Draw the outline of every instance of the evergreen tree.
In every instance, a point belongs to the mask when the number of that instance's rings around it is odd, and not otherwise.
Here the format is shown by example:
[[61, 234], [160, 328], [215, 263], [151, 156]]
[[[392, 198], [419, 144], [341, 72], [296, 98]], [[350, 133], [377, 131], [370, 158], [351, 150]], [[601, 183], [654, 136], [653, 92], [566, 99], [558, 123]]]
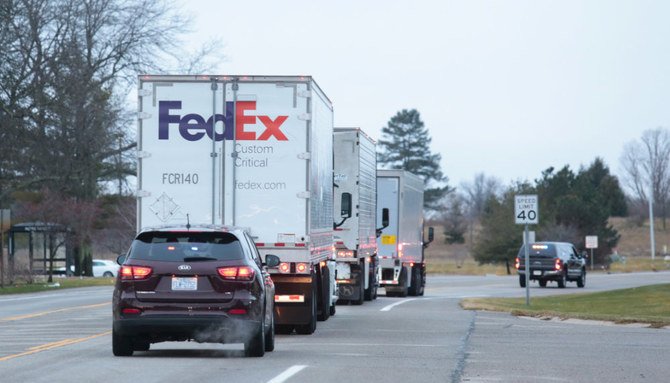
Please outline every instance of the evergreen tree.
[[423, 178], [425, 185], [436, 185], [425, 190], [424, 199], [424, 207], [436, 210], [441, 199], [452, 190], [447, 184], [448, 178], [443, 175], [439, 163], [441, 159], [440, 154], [432, 154], [429, 147], [431, 139], [418, 111], [414, 109], [409, 110], [403, 109], [390, 119], [386, 127], [382, 128], [382, 137], [378, 142], [379, 151], [378, 156], [378, 163], [387, 168], [406, 170]]

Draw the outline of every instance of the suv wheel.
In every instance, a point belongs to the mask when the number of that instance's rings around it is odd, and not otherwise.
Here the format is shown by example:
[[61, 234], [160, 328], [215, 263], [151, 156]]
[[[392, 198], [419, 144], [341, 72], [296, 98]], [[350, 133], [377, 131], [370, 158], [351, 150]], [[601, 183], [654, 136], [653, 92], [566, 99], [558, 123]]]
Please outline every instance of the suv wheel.
[[560, 288], [565, 288], [566, 286], [566, 280], [567, 282], [566, 274], [567, 273], [563, 272], [558, 280], [557, 280], [559, 289]]
[[132, 339], [130, 337], [122, 336], [113, 330], [112, 335], [112, 342], [113, 354], [116, 356], [132, 356], [133, 352], [134, 352]]
[[274, 350], [275, 344], [275, 331], [274, 316], [274, 312], [272, 316], [271, 314], [271, 324], [269, 328], [265, 334], [265, 351], [270, 352]]
[[526, 286], [526, 282], [525, 275], [519, 275], [519, 283], [520, 287], [525, 288]]
[[577, 285], [580, 289], [581, 288], [585, 287], [586, 275], [586, 274], [585, 270], [582, 270], [581, 274], [578, 280], [577, 281]]
[[259, 327], [248, 341], [244, 345], [245, 356], [250, 357], [262, 357], [265, 352], [265, 335], [264, 316], [263, 316], [260, 323]]

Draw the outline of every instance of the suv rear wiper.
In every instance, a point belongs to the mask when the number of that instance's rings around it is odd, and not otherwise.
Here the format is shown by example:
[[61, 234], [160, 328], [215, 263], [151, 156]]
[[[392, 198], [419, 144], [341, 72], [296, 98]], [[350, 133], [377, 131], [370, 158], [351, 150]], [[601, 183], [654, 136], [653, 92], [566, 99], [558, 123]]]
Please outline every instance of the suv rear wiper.
[[218, 260], [217, 258], [202, 256], [193, 256], [191, 257], [186, 257], [184, 258], [184, 262], [207, 261], [216, 260]]

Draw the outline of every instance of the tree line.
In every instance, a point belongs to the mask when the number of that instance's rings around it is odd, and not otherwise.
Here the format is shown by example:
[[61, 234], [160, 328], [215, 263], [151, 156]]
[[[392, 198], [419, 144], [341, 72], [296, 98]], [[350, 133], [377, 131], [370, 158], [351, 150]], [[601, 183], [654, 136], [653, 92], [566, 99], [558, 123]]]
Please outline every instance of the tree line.
[[665, 230], [670, 198], [670, 130], [659, 128], [645, 131], [639, 141], [632, 141], [624, 147], [620, 161], [623, 169], [622, 181], [610, 172], [609, 168], [601, 158], [595, 158], [591, 164], [576, 171], [567, 166], [557, 169], [551, 166], [533, 181], [519, 181], [505, 187], [498, 179], [480, 173], [475, 175], [472, 183], [464, 183], [458, 188], [451, 187], [439, 167], [440, 155], [431, 153], [429, 133], [416, 109], [399, 111], [382, 130], [383, 137], [378, 141], [378, 162], [381, 167], [404, 169], [422, 176], [426, 183], [425, 209], [442, 223], [447, 244], [469, 242], [472, 256], [480, 263], [512, 263], [522, 243], [521, 231], [513, 219], [515, 194], [537, 194], [540, 202], [541, 220], [535, 229], [537, 240], [569, 241], [581, 249], [585, 247], [585, 235], [598, 235], [599, 247], [594, 253], [596, 262], [604, 263], [618, 244], [621, 235], [607, 222], [611, 216], [630, 216], [640, 225], [649, 216], [646, 208], [651, 197], [656, 214], [661, 217]]
[[[78, 258], [77, 273], [90, 273], [90, 246], [94, 230], [125, 221], [135, 221], [115, 214], [125, 214], [131, 199], [127, 179], [135, 174], [134, 106], [128, 105], [128, 93], [136, 84], [137, 75], [144, 73], [190, 73], [207, 69], [219, 55], [216, 41], [204, 43], [197, 52], [187, 52], [182, 48], [183, 36], [188, 30], [189, 20], [172, 1], [154, 0], [5, 0], [0, 3], [0, 164], [0, 207], [12, 207], [14, 221], [36, 221], [56, 223], [75, 228], [72, 239]], [[89, 261], [82, 271], [79, 266], [85, 257]], [[114, 222], [101, 222], [107, 217]]]

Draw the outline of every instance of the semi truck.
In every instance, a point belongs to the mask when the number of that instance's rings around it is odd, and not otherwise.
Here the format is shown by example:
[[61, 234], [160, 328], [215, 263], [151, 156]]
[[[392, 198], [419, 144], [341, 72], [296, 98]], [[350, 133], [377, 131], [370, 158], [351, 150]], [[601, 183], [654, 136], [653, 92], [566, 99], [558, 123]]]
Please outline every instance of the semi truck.
[[426, 268], [424, 254], [424, 250], [433, 239], [434, 233], [432, 226], [428, 230], [428, 242], [423, 240], [424, 223], [423, 214], [423, 205], [424, 183], [420, 177], [404, 170], [392, 170], [378, 169], [377, 174], [377, 198], [378, 225], [381, 225], [382, 209], [388, 209], [388, 225], [381, 230], [381, 234], [377, 240], [379, 264], [379, 281], [380, 287], [384, 287], [387, 296], [420, 296], [424, 295], [426, 276]]
[[281, 264], [269, 270], [275, 289], [275, 322], [277, 333], [296, 332], [309, 335], [315, 331], [317, 320], [326, 320], [334, 310], [337, 297], [333, 243], [333, 173], [332, 160], [333, 110], [331, 102], [311, 76], [229, 76], [225, 75], [185, 76], [143, 75], [139, 77], [137, 230], [152, 226], [202, 224], [230, 225], [247, 228], [263, 260], [268, 253], [280, 256]]
[[370, 301], [377, 298], [377, 274], [376, 209], [376, 143], [359, 128], [335, 128], [333, 141], [334, 147], [334, 217], [341, 216], [341, 221], [334, 224], [337, 267], [336, 278], [339, 295], [339, 302], [360, 305], [366, 300]]

